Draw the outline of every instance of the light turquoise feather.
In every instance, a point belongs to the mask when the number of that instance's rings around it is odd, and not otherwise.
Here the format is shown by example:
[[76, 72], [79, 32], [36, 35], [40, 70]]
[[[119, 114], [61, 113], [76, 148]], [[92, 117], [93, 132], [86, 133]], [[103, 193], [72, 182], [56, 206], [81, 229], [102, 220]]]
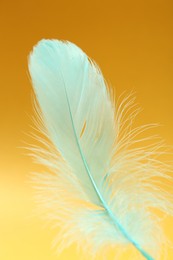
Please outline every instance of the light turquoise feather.
[[[55, 242], [62, 249], [74, 242], [86, 248], [93, 256], [103, 249], [108, 250], [111, 245], [121, 245], [125, 248], [132, 244], [145, 259], [152, 260], [160, 254], [159, 248], [165, 243], [165, 237], [158, 222], [160, 221], [159, 217], [150, 210], [154, 208], [173, 214], [171, 199], [171, 195], [159, 186], [159, 178], [171, 181], [173, 180], [165, 173], [168, 167], [156, 159], [162, 144], [157, 142], [144, 147], [132, 148], [135, 143], [141, 144], [145, 139], [137, 139], [136, 136], [145, 130], [149, 129], [152, 125], [130, 129], [137, 110], [130, 112], [134, 104], [134, 100], [127, 97], [126, 102], [122, 102], [120, 106], [114, 104], [102, 75], [96, 64], [90, 60], [84, 52], [72, 43], [53, 40], [42, 40], [34, 49], [29, 58], [29, 69], [37, 101], [36, 108], [39, 120], [38, 127], [45, 138], [37, 137], [46, 147], [33, 147], [34, 156], [40, 163], [46, 165], [51, 173], [44, 174], [35, 174], [33, 180], [39, 187], [38, 202], [43, 204], [46, 210], [45, 216], [48, 220], [52, 220], [61, 230], [59, 236]], [[62, 243], [58, 242], [62, 239]]]

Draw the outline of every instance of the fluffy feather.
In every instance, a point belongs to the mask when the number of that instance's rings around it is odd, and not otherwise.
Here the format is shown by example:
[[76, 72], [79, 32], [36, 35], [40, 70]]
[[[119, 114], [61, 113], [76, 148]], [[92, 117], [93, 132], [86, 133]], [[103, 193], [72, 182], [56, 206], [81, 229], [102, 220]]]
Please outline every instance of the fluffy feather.
[[37, 189], [37, 202], [44, 207], [43, 215], [46, 219], [53, 222], [55, 227], [58, 227], [59, 233], [54, 242], [60, 251], [75, 242], [94, 257], [100, 251], [106, 253], [112, 246], [116, 246], [116, 253], [122, 252], [131, 245], [139, 252], [138, 259], [141, 257], [149, 260], [158, 259], [166, 239], [160, 225], [160, 218], [153, 209], [157, 209], [168, 214], [173, 214], [172, 197], [160, 184], [163, 180], [168, 183], [173, 180], [167, 173], [169, 166], [161, 162], [156, 158], [163, 152], [159, 149], [163, 146], [157, 139], [151, 143], [144, 145], [145, 141], [153, 139], [155, 137], [140, 138], [140, 134], [155, 125], [150, 125], [132, 128], [132, 124], [138, 111], [135, 107], [134, 99], [129, 95], [119, 104], [115, 102], [98, 67], [82, 50], [72, 43], [53, 40], [41, 40], [33, 50], [29, 58], [29, 69], [36, 97], [35, 108], [37, 115], [36, 123], [41, 136], [36, 138], [41, 142], [40, 146], [32, 146], [31, 153], [37, 161], [48, 168], [48, 173], [33, 173], [33, 181]]

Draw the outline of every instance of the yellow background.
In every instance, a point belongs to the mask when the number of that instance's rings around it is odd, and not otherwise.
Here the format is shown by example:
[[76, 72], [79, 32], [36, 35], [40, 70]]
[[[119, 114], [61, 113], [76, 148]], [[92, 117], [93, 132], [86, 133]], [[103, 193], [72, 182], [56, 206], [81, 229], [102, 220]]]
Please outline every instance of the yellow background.
[[[100, 65], [106, 79], [115, 87], [118, 95], [125, 90], [135, 90], [139, 104], [144, 110], [137, 119], [138, 123], [160, 122], [163, 126], [157, 130], [169, 144], [173, 144], [173, 124], [172, 120], [173, 104], [173, 0], [133, 0], [129, 1], [105, 0], [74, 1], [70, 0], [34, 0], [29, 1], [19, 0], [0, 0], [0, 82], [1, 130], [0, 171], [0, 260], [44, 260], [67, 259], [80, 259], [76, 252], [75, 247], [66, 250], [58, 259], [50, 248], [53, 234], [49, 228], [43, 228], [43, 223], [31, 214], [33, 207], [31, 189], [26, 180], [29, 173], [37, 168], [27, 156], [21, 147], [27, 142], [31, 142], [31, 138], [25, 134], [31, 131], [30, 125], [31, 121], [29, 117], [32, 113], [31, 96], [31, 86], [28, 78], [27, 65], [27, 57], [33, 45], [43, 38], [67, 39], [77, 44]], [[163, 225], [169, 237], [173, 242], [172, 226], [172, 218], [167, 218]], [[173, 249], [169, 249], [167, 259], [173, 259]]]

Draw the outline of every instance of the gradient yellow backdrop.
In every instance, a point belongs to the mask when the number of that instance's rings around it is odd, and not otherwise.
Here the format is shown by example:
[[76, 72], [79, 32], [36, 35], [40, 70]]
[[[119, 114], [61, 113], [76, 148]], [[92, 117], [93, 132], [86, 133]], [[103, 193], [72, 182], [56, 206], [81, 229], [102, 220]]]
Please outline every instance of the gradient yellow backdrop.
[[[139, 104], [144, 110], [137, 119], [138, 123], [160, 122], [163, 126], [157, 130], [169, 144], [173, 145], [173, 123], [172, 119], [173, 107], [173, 0], [133, 0], [129, 1], [105, 0], [88, 1], [70, 0], [33, 0], [29, 1], [15, 0], [0, 0], [0, 80], [1, 84], [0, 105], [1, 120], [0, 135], [1, 140], [0, 161], [0, 260], [30, 260], [81, 259], [74, 247], [66, 250], [60, 257], [56, 257], [51, 249], [51, 243], [54, 232], [48, 228], [43, 228], [43, 223], [37, 218], [32, 216], [33, 205], [31, 188], [26, 181], [28, 173], [38, 169], [26, 155], [24, 150], [20, 147], [24, 146], [26, 142], [31, 142], [31, 138], [25, 134], [31, 131], [30, 125], [31, 121], [29, 117], [32, 113], [31, 96], [31, 86], [28, 78], [27, 65], [27, 57], [33, 45], [43, 38], [67, 39], [77, 44], [91, 57], [99, 64], [106, 78], [116, 90], [118, 95], [125, 90], [135, 90]], [[169, 237], [173, 242], [173, 229], [172, 220], [169, 216], [165, 221], [164, 228]], [[168, 260], [173, 259], [173, 249], [168, 249]]]

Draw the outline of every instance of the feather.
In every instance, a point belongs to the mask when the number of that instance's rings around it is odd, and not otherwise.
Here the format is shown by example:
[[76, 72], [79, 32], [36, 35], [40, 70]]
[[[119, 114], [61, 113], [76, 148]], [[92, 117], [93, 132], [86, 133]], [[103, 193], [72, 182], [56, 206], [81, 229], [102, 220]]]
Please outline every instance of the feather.
[[30, 150], [36, 161], [47, 167], [48, 173], [34, 173], [32, 179], [37, 190], [36, 200], [38, 204], [43, 206], [43, 217], [54, 223], [54, 227], [58, 228], [59, 232], [54, 242], [60, 252], [75, 242], [94, 258], [99, 252], [106, 254], [113, 246], [117, 255], [131, 246], [138, 255], [138, 258], [152, 260], [160, 257], [163, 246], [167, 240], [159, 222], [163, 219], [156, 211], [173, 214], [172, 195], [160, 184], [164, 182], [169, 186], [173, 179], [167, 173], [170, 169], [166, 163], [162, 163], [157, 157], [163, 153], [163, 144], [155, 136], [140, 138], [141, 134], [156, 125], [148, 125], [132, 128], [133, 122], [135, 117], [139, 112], [135, 105], [135, 100], [130, 93], [124, 100], [115, 102], [114, 96], [108, 88], [99, 68], [84, 52], [73, 43], [55, 40], [42, 40], [34, 48], [29, 58], [29, 69], [36, 99], [35, 104], [35, 109], [37, 116], [35, 120], [40, 135], [36, 137], [40, 144], [33, 146]]

